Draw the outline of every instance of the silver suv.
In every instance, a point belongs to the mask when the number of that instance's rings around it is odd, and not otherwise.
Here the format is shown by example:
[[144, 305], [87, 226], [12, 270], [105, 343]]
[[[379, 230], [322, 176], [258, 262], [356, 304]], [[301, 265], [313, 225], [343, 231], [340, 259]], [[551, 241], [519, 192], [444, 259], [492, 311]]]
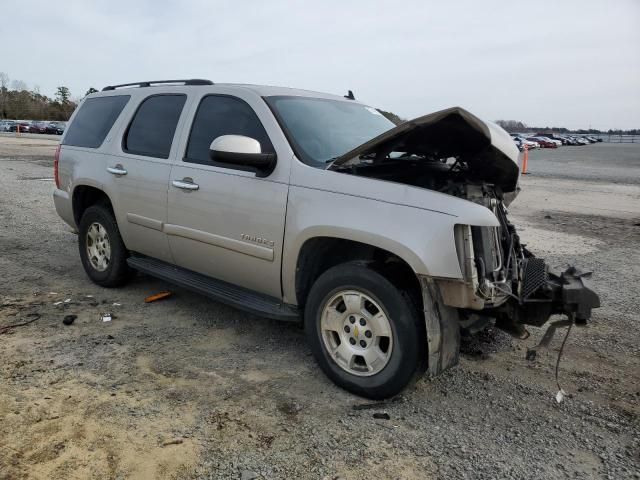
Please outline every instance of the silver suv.
[[380, 398], [392, 396], [425, 371], [434, 376], [457, 363], [461, 331], [474, 332], [491, 322], [520, 337], [526, 336], [525, 324], [541, 326], [556, 312], [584, 322], [600, 303], [579, 270], [572, 268], [557, 276], [522, 246], [505, 208], [518, 191], [518, 152], [508, 133], [460, 108], [447, 109], [395, 126], [374, 108], [355, 101], [351, 92], [345, 97], [278, 87], [213, 83], [197, 80], [147, 82], [110, 86], [85, 98], [75, 111], [56, 153], [54, 202], [60, 217], [79, 232], [79, 253], [90, 280], [107, 288], [123, 285], [135, 269], [264, 317], [303, 322], [312, 352], [324, 372], [341, 387], [365, 397]]

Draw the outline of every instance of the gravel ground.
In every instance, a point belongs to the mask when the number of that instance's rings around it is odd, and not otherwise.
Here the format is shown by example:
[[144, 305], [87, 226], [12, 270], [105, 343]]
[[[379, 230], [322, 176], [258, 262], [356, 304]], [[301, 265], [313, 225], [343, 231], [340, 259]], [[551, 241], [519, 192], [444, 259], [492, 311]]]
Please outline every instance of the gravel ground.
[[[372, 404], [338, 389], [320, 373], [298, 327], [254, 317], [145, 276], [138, 276], [126, 288], [110, 290], [91, 285], [84, 274], [77, 253], [77, 238], [56, 215], [51, 200], [52, 153], [56, 143], [47, 139], [0, 137], [0, 326], [35, 320], [0, 336], [0, 479], [44, 478], [205, 478], [262, 479], [467, 478], [471, 479], [640, 478], [640, 342], [637, 288], [640, 271], [640, 145], [595, 145], [532, 153], [521, 194], [510, 210], [530, 248], [560, 267], [574, 261], [592, 271], [603, 304], [586, 327], [573, 328], [560, 369], [561, 382], [569, 397], [558, 406], [553, 371], [562, 334], [533, 363], [525, 360], [526, 349], [535, 345], [543, 330], [532, 328], [529, 340], [516, 341], [493, 328], [464, 343], [460, 365], [434, 380], [424, 380], [393, 401]], [[167, 289], [174, 293], [168, 300], [145, 305], [144, 296]], [[62, 324], [65, 315], [78, 315], [70, 326]], [[101, 313], [112, 313], [112, 322], [101, 322]]]

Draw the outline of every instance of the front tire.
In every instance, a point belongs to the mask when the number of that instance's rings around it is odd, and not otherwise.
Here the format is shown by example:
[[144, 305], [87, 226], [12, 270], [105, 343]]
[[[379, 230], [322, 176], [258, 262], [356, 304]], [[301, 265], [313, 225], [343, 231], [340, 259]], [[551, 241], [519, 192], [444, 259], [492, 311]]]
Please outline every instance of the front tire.
[[128, 252], [121, 238], [117, 224], [112, 212], [108, 207], [101, 205], [94, 205], [87, 208], [83, 214], [79, 227], [79, 251], [81, 260], [86, 273], [93, 282], [104, 287], [116, 287], [125, 284], [129, 278], [131, 271], [127, 263]]
[[333, 267], [322, 274], [310, 290], [305, 309], [305, 331], [314, 356], [325, 374], [338, 385], [354, 394], [373, 399], [387, 398], [397, 394], [422, 373], [425, 365], [426, 351], [426, 336], [424, 332], [424, 323], [409, 293], [398, 288], [382, 275], [364, 265], [350, 263]]

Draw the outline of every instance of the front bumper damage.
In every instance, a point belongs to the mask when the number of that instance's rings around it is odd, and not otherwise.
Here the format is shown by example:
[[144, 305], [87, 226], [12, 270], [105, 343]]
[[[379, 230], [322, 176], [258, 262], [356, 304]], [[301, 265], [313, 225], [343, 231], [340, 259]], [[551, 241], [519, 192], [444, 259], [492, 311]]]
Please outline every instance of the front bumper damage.
[[[494, 308], [487, 309], [482, 313], [496, 318], [496, 326], [521, 339], [529, 337], [524, 325], [541, 327], [548, 321], [551, 315], [566, 315], [570, 320], [585, 324], [590, 319], [592, 309], [600, 307], [600, 300], [592, 285], [591, 278], [591, 272], [583, 272], [576, 267], [570, 266], [564, 271], [558, 274], [549, 270], [543, 260], [534, 258], [526, 262], [522, 292], [520, 296], [513, 296], [501, 305]], [[537, 264], [533, 268], [532, 263]]]
[[[460, 332], [475, 333], [493, 322], [497, 327], [520, 339], [528, 338], [527, 325], [541, 327], [554, 315], [566, 315], [568, 320], [562, 323], [585, 323], [590, 319], [592, 309], [600, 307], [600, 300], [592, 285], [590, 272], [584, 272], [572, 265], [561, 273], [553, 272], [542, 259], [537, 258], [521, 245], [512, 225], [507, 224], [510, 234], [511, 254], [500, 253], [502, 259], [498, 261], [504, 270], [490, 278], [483, 269], [489, 263], [485, 254], [485, 262], [478, 262], [476, 258], [484, 247], [478, 242], [473, 242], [471, 229], [462, 229], [457, 236], [460, 265], [464, 276], [463, 280], [421, 278], [429, 354], [428, 372], [432, 377], [457, 363], [460, 344]], [[555, 328], [550, 328], [547, 344], [559, 324], [555, 324]]]
[[[539, 347], [548, 345], [557, 327], [569, 325], [574, 323], [583, 324], [590, 320], [592, 309], [600, 307], [600, 300], [592, 285], [590, 272], [584, 272], [573, 266], [569, 266], [566, 270], [559, 274], [549, 271], [543, 260], [537, 259], [537, 269], [542, 268], [542, 276], [529, 265], [528, 288], [523, 289], [524, 296], [517, 298], [512, 297], [498, 307], [480, 310], [462, 310], [448, 305], [442, 292], [446, 291], [452, 296], [451, 282], [421, 276], [421, 281], [428, 349], [428, 364], [427, 371], [430, 376], [435, 376], [458, 363], [459, 358], [461, 330], [473, 331], [474, 326], [479, 329], [495, 321], [496, 326], [521, 339], [529, 337], [524, 325], [543, 326], [553, 314], [567, 315], [567, 320], [551, 324]], [[469, 292], [461, 283], [459, 290]], [[531, 282], [536, 282], [535, 289]]]
[[567, 316], [572, 317], [579, 323], [583, 323], [590, 319], [592, 309], [600, 307], [600, 300], [598, 295], [593, 289], [591, 279], [591, 272], [582, 272], [578, 268], [571, 266], [559, 276], [561, 297], [557, 303], [560, 308]]

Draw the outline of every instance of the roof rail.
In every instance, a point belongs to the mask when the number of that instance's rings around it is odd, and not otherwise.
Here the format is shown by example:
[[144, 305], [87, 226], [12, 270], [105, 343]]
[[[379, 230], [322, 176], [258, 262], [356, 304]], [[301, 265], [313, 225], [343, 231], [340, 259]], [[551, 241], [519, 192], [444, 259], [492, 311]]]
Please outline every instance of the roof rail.
[[115, 85], [110, 85], [103, 88], [102, 91], [108, 91], [123, 87], [130, 87], [134, 86], [141, 87], [148, 87], [152, 85], [159, 84], [181, 83], [185, 85], [213, 85], [212, 81], [204, 79], [183, 79], [181, 80], [159, 80], [153, 81], [137, 82]]

